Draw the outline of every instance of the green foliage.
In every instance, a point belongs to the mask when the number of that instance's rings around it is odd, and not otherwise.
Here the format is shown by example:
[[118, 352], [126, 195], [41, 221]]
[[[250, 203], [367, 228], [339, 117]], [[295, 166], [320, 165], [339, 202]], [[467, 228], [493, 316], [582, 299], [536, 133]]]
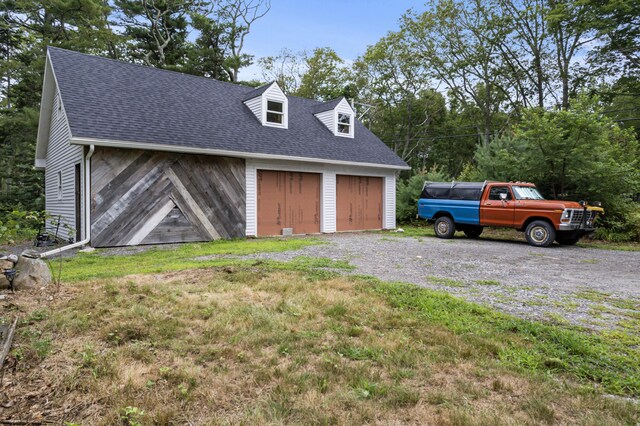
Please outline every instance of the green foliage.
[[354, 97], [353, 88], [348, 84], [351, 80], [349, 70], [344, 64], [344, 61], [332, 48], [327, 47], [323, 48], [316, 48], [311, 56], [305, 57], [306, 72], [300, 77], [300, 85], [295, 94], [301, 97], [323, 101], [327, 101], [333, 99], [343, 96], [350, 98]]
[[425, 182], [430, 181], [434, 182], [447, 181], [452, 179], [439, 168], [434, 166], [433, 168], [427, 171], [423, 171], [413, 176], [406, 180], [398, 180], [397, 187], [396, 215], [398, 223], [406, 223], [414, 220], [417, 213], [417, 203]]
[[46, 216], [45, 212], [31, 212], [15, 210], [8, 213], [0, 214], [0, 244], [12, 244], [26, 240], [33, 239], [38, 231]]
[[632, 131], [623, 129], [603, 114], [596, 100], [583, 97], [575, 101], [570, 110], [546, 111], [536, 109], [524, 110], [522, 121], [509, 133], [495, 139], [489, 145], [478, 148], [475, 158], [479, 174], [484, 179], [514, 181], [530, 181], [535, 183], [547, 198], [557, 199], [602, 201], [606, 213], [606, 220], [610, 227], [630, 236], [634, 233], [630, 215], [638, 208], [631, 200], [640, 192], [640, 148]]

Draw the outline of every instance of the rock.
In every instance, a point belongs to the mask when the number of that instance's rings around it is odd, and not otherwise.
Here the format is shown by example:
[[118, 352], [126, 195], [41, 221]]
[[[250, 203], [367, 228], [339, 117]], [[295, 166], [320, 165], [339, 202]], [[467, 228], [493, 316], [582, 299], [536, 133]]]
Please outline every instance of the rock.
[[38, 258], [27, 257], [32, 254], [33, 250], [26, 250], [20, 257], [16, 267], [18, 273], [14, 281], [14, 287], [16, 290], [25, 289], [35, 289], [48, 286], [52, 281], [52, 276], [49, 267], [43, 260], [39, 258], [39, 255], [35, 252]]
[[34, 259], [40, 259], [40, 254], [38, 251], [31, 249], [27, 249], [22, 252], [21, 257], [24, 257]]
[[7, 259], [5, 260], [0, 260], [0, 270], [5, 269], [12, 269], [14, 266], [14, 262], [11, 261]]
[[81, 253], [92, 253], [96, 251], [96, 249], [94, 247], [88, 246], [78, 251]]

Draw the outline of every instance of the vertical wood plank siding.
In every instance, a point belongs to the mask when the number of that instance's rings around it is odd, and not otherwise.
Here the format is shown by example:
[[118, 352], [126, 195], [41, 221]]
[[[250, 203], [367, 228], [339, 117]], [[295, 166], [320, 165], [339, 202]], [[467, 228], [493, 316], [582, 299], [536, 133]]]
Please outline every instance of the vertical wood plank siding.
[[245, 160], [230, 158], [107, 148], [97, 148], [92, 160], [91, 244], [98, 247], [211, 240], [215, 239], [241, 237], [245, 235]]
[[[75, 165], [81, 163], [81, 180], [79, 184], [83, 185], [84, 173], [83, 148], [79, 146], [72, 146], [69, 142], [71, 133], [63, 106], [60, 101], [60, 97], [56, 90], [53, 105], [48, 146], [46, 158], [47, 164], [45, 171], [45, 193], [46, 197], [45, 210], [55, 217], [61, 216], [60, 236], [66, 240], [71, 239], [75, 240], [76, 235], [75, 228], [76, 224], [75, 199]], [[58, 198], [58, 175], [60, 171], [62, 179], [62, 197]], [[82, 212], [84, 207], [80, 206]]]

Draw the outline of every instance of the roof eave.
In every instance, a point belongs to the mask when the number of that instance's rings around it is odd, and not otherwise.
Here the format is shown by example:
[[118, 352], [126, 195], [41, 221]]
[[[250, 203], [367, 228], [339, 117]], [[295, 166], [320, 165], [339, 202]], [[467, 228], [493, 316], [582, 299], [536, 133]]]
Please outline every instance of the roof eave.
[[[46, 166], [46, 161], [50, 131], [51, 120], [55, 95], [59, 87], [49, 52], [47, 49], [41, 98], [39, 120], [35, 153], [35, 160], [34, 164], [36, 169], [44, 169]], [[61, 96], [59, 100], [61, 108], [64, 112], [64, 106]], [[67, 119], [67, 125], [69, 129], [69, 134], [71, 132], [69, 124]]]
[[299, 161], [313, 163], [324, 163], [331, 162], [332, 164], [398, 170], [410, 170], [410, 166], [404, 166], [385, 164], [326, 159], [270, 154], [203, 148], [199, 148], [140, 142], [127, 141], [81, 137], [72, 137], [69, 143], [77, 145], [92, 145], [106, 147], [133, 149], [139, 149], [192, 154], [226, 156], [230, 157], [271, 160]]

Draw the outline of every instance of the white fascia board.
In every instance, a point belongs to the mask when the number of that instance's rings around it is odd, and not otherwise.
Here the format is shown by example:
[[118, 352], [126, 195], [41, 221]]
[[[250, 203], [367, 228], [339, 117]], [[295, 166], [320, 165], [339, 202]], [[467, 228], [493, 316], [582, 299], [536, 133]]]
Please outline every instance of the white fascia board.
[[104, 139], [77, 137], [71, 137], [70, 143], [76, 145], [92, 145], [106, 147], [133, 149], [138, 149], [150, 151], [158, 151], [193, 154], [223, 156], [241, 158], [272, 160], [299, 161], [303, 162], [354, 166], [369, 167], [382, 169], [403, 170], [410, 170], [409, 166], [399, 166], [371, 163], [358, 162], [291, 156], [224, 150], [165, 145], [161, 144], [135, 142]]
[[52, 75], [52, 67], [48, 51], [47, 53], [43, 81], [39, 119], [35, 155], [36, 162], [39, 160], [46, 159], [46, 155], [50, 129], [50, 122], [53, 105], [53, 98], [55, 95], [55, 87], [51, 86], [55, 84], [55, 80]]
[[49, 138], [50, 128], [54, 97], [58, 94], [61, 109], [64, 113], [64, 118], [71, 135], [71, 129], [63, 102], [62, 97], [59, 92], [59, 87], [48, 50], [47, 51], [44, 76], [39, 119], [39, 123], [37, 135], [35, 155], [35, 167], [39, 169], [46, 167], [46, 161]]

